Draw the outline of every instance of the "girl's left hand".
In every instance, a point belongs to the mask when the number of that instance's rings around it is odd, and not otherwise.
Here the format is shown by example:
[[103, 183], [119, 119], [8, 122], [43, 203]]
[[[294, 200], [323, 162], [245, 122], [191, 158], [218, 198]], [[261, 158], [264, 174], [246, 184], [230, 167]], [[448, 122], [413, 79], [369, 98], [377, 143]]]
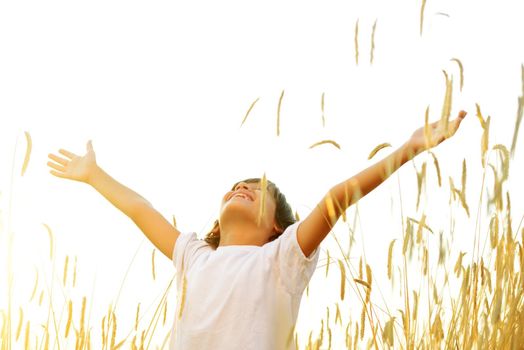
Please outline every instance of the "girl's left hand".
[[428, 125], [428, 136], [425, 135], [425, 127], [421, 127], [413, 133], [408, 143], [412, 151], [417, 154], [434, 147], [455, 134], [467, 113], [462, 110], [459, 113], [457, 118], [449, 121], [447, 130], [445, 130], [445, 126], [441, 124], [440, 120]]

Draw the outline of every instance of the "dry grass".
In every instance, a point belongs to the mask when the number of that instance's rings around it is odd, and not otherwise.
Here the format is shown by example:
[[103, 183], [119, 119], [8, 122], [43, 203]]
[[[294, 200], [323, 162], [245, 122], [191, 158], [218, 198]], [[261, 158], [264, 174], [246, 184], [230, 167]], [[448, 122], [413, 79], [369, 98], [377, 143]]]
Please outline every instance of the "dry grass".
[[368, 156], [368, 160], [372, 159], [380, 150], [385, 149], [383, 148], [391, 147], [391, 144], [389, 143], [382, 143], [378, 145], [370, 152], [370, 153]]
[[340, 145], [336, 142], [332, 140], [324, 140], [317, 142], [313, 144], [309, 147], [311, 149], [321, 145], [327, 144], [331, 144], [332, 145], [338, 149], [341, 149]]

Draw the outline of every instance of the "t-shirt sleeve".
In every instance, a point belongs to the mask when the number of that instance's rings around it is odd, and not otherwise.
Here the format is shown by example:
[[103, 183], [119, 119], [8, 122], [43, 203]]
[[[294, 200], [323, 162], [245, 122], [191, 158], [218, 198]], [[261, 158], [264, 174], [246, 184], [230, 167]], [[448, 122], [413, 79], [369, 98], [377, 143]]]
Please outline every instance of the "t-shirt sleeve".
[[320, 245], [307, 257], [304, 254], [298, 243], [297, 236], [297, 229], [301, 222], [299, 221], [287, 227], [285, 231], [275, 240], [266, 244], [268, 250], [266, 253], [276, 260], [275, 262], [279, 272], [281, 282], [283, 286], [289, 293], [296, 294], [302, 294], [308, 284], [314, 273], [316, 268], [320, 253]]
[[197, 238], [196, 232], [181, 232], [175, 243], [172, 255], [172, 261], [177, 272], [177, 285], [180, 286], [181, 279], [183, 271], [187, 271], [191, 268], [192, 264], [199, 254], [205, 249], [212, 249], [206, 241]]

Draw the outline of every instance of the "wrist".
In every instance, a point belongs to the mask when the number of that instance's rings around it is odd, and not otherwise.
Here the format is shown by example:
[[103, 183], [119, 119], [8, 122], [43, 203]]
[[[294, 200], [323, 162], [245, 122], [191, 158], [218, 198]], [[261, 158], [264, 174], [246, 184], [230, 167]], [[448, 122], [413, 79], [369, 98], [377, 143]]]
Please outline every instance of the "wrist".
[[401, 162], [404, 163], [412, 159], [420, 153], [421, 151], [420, 149], [408, 141], [408, 142], [404, 143], [399, 150], [401, 155]]
[[98, 181], [104, 173], [102, 169], [97, 165], [95, 163], [95, 165], [92, 170], [93, 171], [90, 171], [88, 176], [84, 182], [91, 186], [95, 188]]

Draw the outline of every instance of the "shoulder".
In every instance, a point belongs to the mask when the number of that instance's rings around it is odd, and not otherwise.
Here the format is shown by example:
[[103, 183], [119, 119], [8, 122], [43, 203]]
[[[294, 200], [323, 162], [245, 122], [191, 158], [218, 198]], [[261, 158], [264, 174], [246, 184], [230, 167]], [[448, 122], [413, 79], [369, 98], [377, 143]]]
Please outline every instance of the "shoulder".
[[320, 248], [318, 247], [311, 252], [310, 254], [306, 255], [300, 245], [298, 236], [300, 225], [304, 222], [301, 220], [292, 224], [286, 228], [282, 234], [273, 241], [263, 246], [268, 248], [265, 249], [278, 249], [280, 252], [280, 254], [288, 254], [292, 255], [298, 259], [306, 261], [311, 261], [317, 259]]
[[175, 243], [172, 255], [172, 260], [176, 266], [183, 261], [181, 260], [188, 260], [200, 251], [206, 249], [213, 250], [213, 248], [203, 239], [198, 238], [196, 232], [181, 232]]

